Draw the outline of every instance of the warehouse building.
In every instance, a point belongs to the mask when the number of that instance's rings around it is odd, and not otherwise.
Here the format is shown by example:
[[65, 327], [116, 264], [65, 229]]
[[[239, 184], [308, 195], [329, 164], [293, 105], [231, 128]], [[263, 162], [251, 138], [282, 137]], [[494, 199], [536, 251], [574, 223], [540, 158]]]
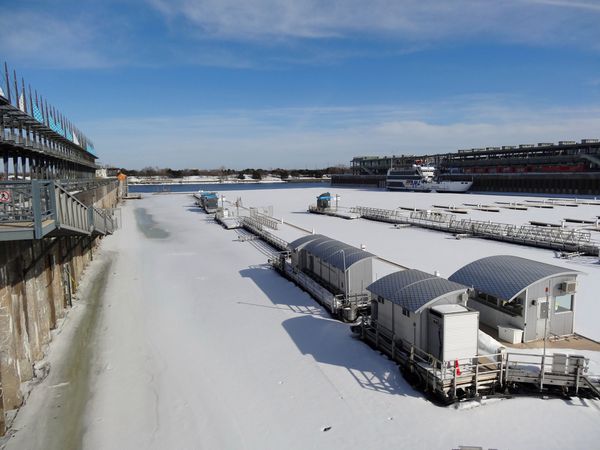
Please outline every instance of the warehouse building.
[[384, 188], [386, 184], [386, 173], [389, 168], [411, 167], [413, 165], [433, 164], [438, 170], [439, 179], [443, 181], [473, 181], [472, 191], [509, 192], [536, 192], [550, 194], [596, 195], [600, 193], [600, 139], [583, 139], [579, 142], [573, 141], [561, 141], [557, 143], [541, 142], [536, 145], [530, 144], [510, 145], [463, 149], [450, 153], [443, 153], [424, 156], [381, 157], [371, 156], [357, 156], [351, 160], [351, 173], [332, 175], [332, 185], [366, 185]]
[[393, 273], [381, 278], [367, 287], [372, 296], [371, 317], [380, 326], [390, 331], [397, 345], [412, 345], [432, 355], [442, 361], [452, 361], [464, 358], [471, 358], [477, 355], [478, 331], [478, 312], [467, 308], [468, 287], [422, 271], [411, 269]]
[[307, 274], [335, 294], [342, 294], [346, 297], [353, 297], [367, 294], [366, 287], [373, 282], [373, 274], [372, 259], [374, 255], [361, 249], [319, 234], [315, 234], [300, 238], [290, 243], [288, 247], [291, 255], [291, 262], [293, 270]]
[[573, 334], [576, 279], [579, 272], [519, 257], [502, 255], [483, 258], [466, 265], [448, 278], [452, 281], [474, 288], [470, 306], [479, 311], [481, 323], [497, 330], [501, 339], [510, 342], [527, 342], [543, 339], [546, 331], [548, 336], [561, 336]]

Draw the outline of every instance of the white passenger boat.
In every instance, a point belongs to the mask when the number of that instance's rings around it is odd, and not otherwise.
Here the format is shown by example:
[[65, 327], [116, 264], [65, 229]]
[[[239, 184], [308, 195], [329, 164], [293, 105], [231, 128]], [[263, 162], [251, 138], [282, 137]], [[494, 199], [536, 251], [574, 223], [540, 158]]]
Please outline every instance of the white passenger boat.
[[448, 193], [462, 193], [467, 191], [472, 187], [473, 181], [435, 181], [433, 177], [434, 169], [429, 166], [425, 166], [413, 165], [412, 167], [402, 168], [393, 168], [388, 170], [386, 180], [387, 190], [408, 191], [431, 192]]

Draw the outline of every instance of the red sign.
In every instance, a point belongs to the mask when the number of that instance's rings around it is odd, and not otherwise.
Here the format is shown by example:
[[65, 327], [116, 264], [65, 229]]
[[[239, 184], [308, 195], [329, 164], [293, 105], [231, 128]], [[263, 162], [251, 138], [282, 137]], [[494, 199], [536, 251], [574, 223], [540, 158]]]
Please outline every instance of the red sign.
[[5, 190], [1, 190], [0, 193], [0, 203], [8, 203], [12, 201], [12, 198], [11, 191]]

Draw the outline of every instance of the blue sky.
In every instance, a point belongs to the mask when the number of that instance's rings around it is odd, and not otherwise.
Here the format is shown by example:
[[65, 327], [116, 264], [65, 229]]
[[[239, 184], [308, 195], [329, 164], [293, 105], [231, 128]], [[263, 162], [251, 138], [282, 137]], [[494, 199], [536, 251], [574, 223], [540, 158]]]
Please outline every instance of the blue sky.
[[365, 154], [420, 154], [450, 151], [465, 148], [600, 137], [600, 0], [505, 0], [501, 2], [482, 0], [344, 0], [326, 2], [313, 0], [209, 0], [33, 1], [23, 0], [4, 7], [0, 20], [0, 55], [91, 138], [102, 163], [133, 168], [148, 166], [213, 168], [278, 167], [312, 168], [348, 163], [353, 156]]

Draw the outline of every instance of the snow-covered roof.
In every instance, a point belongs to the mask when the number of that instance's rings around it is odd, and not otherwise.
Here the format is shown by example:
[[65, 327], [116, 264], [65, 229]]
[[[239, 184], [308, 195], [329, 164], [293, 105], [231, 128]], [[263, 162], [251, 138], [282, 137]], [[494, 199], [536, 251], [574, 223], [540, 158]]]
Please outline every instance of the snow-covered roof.
[[576, 275], [580, 272], [524, 258], [507, 255], [499, 255], [479, 259], [463, 267], [450, 276], [449, 280], [473, 287], [480, 291], [507, 301], [511, 300], [524, 290], [533, 284], [554, 276], [571, 275]]
[[441, 297], [455, 292], [466, 291], [468, 287], [428, 273], [412, 269], [392, 273], [379, 279], [367, 287], [370, 292], [407, 309], [413, 312], [418, 312], [430, 303]]
[[337, 240], [321, 235], [309, 235], [298, 239], [288, 244], [288, 248], [295, 250], [302, 248], [309, 253], [319, 258], [323, 261], [340, 270], [346, 270], [356, 263], [364, 259], [374, 257], [375, 255]]
[[326, 237], [320, 234], [312, 234], [310, 235], [304, 236], [293, 241], [288, 244], [288, 248], [291, 250], [295, 250], [299, 247], [307, 243], [316, 239], [321, 239]]

